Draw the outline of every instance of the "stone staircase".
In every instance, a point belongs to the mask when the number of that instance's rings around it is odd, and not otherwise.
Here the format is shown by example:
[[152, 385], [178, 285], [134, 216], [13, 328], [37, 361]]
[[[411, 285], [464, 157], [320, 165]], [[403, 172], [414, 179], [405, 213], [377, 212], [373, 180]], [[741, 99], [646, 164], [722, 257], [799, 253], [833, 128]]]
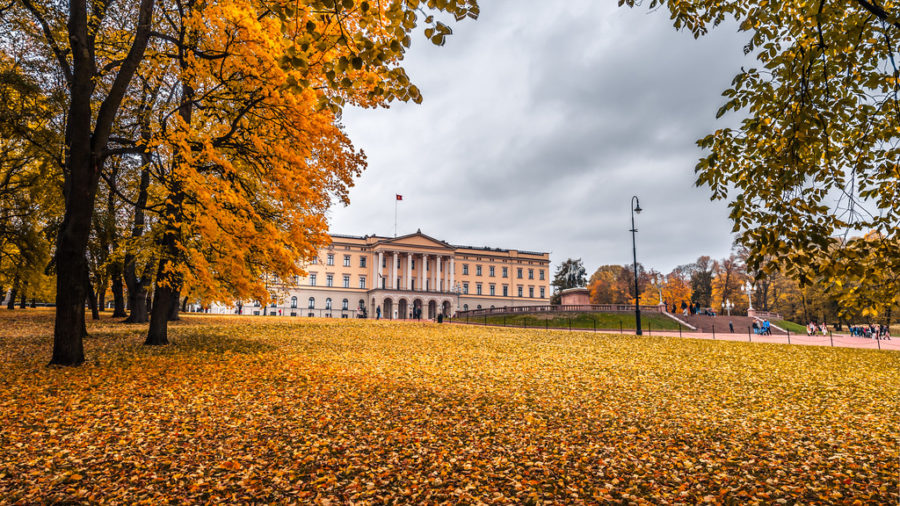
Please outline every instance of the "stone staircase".
[[[752, 325], [754, 321], [761, 322], [753, 318], [746, 316], [733, 316], [721, 315], [717, 316], [695, 315], [684, 316], [681, 314], [675, 314], [678, 318], [697, 328], [697, 332], [708, 333], [712, 333], [714, 327], [716, 333], [724, 334], [729, 332], [729, 321], [734, 325], [734, 333], [739, 334], [747, 334], [749, 327], [752, 333]], [[785, 332], [773, 326], [771, 328], [772, 335], [785, 335]]]

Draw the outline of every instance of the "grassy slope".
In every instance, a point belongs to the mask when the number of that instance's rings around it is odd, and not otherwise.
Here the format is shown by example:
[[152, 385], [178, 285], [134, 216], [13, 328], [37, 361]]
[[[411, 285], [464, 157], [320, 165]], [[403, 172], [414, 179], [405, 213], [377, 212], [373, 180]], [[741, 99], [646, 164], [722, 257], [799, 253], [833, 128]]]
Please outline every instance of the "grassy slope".
[[790, 321], [784, 320], [779, 320], [771, 322], [775, 325], [783, 329], [795, 334], [805, 334], [807, 330], [805, 326]]
[[[589, 329], [598, 328], [596, 329], [614, 330], [623, 329], [632, 331], [635, 327], [635, 315], [631, 313], [542, 313], [530, 315], [500, 316], [487, 316], [487, 323], [494, 325], [561, 328], [570, 328]], [[652, 313], [642, 313], [641, 318], [643, 330], [678, 330], [678, 323], [665, 316]], [[480, 318], [471, 318], [469, 322], [485, 322], [484, 317]]]

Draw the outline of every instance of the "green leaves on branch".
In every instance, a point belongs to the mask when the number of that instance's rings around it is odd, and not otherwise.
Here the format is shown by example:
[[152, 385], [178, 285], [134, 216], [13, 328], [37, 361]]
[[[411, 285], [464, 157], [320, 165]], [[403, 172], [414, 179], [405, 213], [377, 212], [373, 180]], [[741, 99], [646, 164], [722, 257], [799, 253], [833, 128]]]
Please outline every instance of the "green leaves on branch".
[[[739, 114], [740, 127], [719, 129], [697, 142], [708, 154], [696, 165], [697, 185], [710, 187], [713, 199], [729, 199], [730, 215], [740, 240], [750, 251], [750, 270], [759, 273], [782, 268], [804, 280], [820, 279], [827, 270], [830, 289], [839, 290], [838, 270], [845, 272], [841, 285], [866, 286], [887, 298], [888, 307], [900, 291], [896, 281], [900, 268], [900, 184], [900, 80], [900, 51], [900, 25], [893, 22], [900, 10], [895, 4], [882, 8], [861, 0], [846, 2], [808, 1], [773, 3], [768, 0], [683, 2], [652, 0], [647, 7], [668, 7], [675, 29], [688, 29], [697, 37], [723, 22], [733, 22], [751, 37], [743, 50], [757, 59], [760, 68], [741, 69], [723, 95], [726, 100], [715, 115]], [[850, 268], [860, 264], [853, 252], [866, 251], [865, 269]], [[638, 0], [620, 0], [619, 5], [645, 5]], [[866, 314], [887, 311], [870, 305]], [[847, 299], [848, 311], [860, 301]], [[890, 286], [884, 293], [873, 287]]]

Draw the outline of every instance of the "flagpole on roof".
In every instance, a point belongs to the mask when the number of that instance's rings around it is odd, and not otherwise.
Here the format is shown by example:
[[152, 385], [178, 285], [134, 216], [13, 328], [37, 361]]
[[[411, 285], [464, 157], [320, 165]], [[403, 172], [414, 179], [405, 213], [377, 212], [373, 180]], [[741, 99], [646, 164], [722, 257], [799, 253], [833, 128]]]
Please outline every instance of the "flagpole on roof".
[[402, 199], [402, 195], [398, 194], [395, 194], [395, 217], [394, 238], [398, 237], [397, 236], [397, 216], [398, 202]]

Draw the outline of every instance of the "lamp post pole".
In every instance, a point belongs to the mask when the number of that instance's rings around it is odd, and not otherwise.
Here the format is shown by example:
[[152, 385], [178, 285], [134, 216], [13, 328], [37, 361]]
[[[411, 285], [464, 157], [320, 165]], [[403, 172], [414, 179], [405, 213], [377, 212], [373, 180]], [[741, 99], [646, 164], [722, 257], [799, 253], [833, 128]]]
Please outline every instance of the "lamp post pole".
[[659, 305], [663, 305], [664, 303], [662, 296], [662, 287], [664, 282], [664, 278], [662, 274], [657, 274], [656, 278], [658, 291], [659, 291]]
[[728, 316], [730, 317], [730, 310], [734, 308], [734, 304], [729, 301], [731, 300], [727, 299], [722, 303], [722, 308], [727, 311]]
[[637, 230], [635, 226], [634, 215], [636, 213], [640, 214], [642, 210], [637, 196], [633, 196], [631, 210], [632, 230], [631, 228], [633, 243], [634, 279], [635, 295], [636, 335], [641, 336], [642, 334], [640, 308], [640, 296], [638, 280], [638, 270], [636, 256], [636, 234]]

